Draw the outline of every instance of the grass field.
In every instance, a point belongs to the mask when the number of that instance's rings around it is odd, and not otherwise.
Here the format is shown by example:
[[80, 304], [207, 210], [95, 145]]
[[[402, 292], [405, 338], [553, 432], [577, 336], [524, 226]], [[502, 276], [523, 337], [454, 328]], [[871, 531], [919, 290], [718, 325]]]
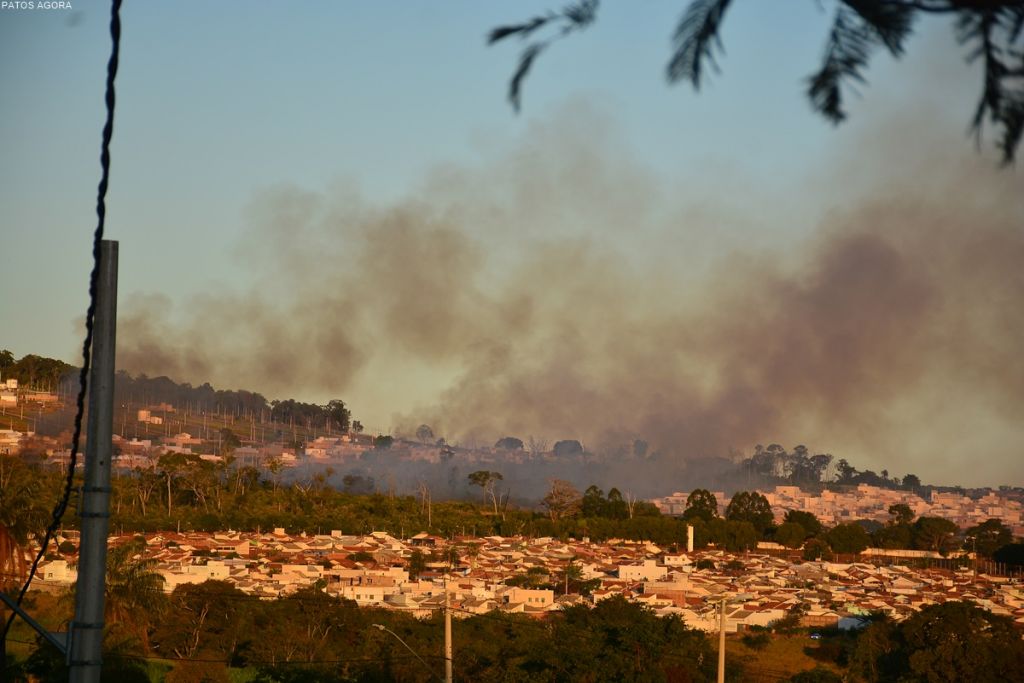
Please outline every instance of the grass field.
[[781, 681], [801, 671], [813, 669], [819, 666], [839, 673], [842, 671], [830, 663], [817, 660], [805, 653], [805, 648], [816, 649], [819, 641], [812, 640], [807, 632], [790, 635], [780, 635], [770, 634], [768, 645], [761, 649], [752, 649], [743, 643], [741, 635], [727, 636], [726, 654], [727, 660], [734, 658], [743, 663], [746, 671], [745, 679], [754, 683]]

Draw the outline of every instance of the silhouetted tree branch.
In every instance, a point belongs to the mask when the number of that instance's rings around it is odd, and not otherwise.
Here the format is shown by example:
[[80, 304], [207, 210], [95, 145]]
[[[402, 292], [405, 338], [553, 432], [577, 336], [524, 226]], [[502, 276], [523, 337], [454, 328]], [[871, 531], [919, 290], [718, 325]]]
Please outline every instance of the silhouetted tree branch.
[[[844, 90], [864, 81], [863, 71], [874, 52], [881, 47], [897, 58], [903, 55], [905, 43], [919, 14], [953, 15], [958, 43], [968, 49], [967, 62], [982, 59], [984, 67], [983, 87], [970, 129], [979, 140], [986, 122], [999, 130], [998, 145], [1004, 165], [1012, 162], [1024, 132], [1024, 4], [1021, 0], [836, 0], [836, 9], [820, 68], [808, 77], [807, 92], [812, 108], [834, 124], [840, 124], [847, 116], [843, 101]], [[698, 90], [707, 68], [717, 71], [716, 55], [725, 52], [720, 36], [724, 18], [732, 0], [691, 0], [672, 35], [673, 50], [665, 73], [669, 82], [688, 81]], [[545, 28], [554, 28], [554, 33], [529, 43], [521, 52], [518, 66], [510, 81], [508, 98], [516, 111], [520, 110], [523, 83], [539, 54], [557, 39], [588, 27], [596, 20], [599, 0], [585, 0], [522, 23], [498, 27], [488, 34], [489, 45], [515, 35], [524, 40], [540, 34]]]

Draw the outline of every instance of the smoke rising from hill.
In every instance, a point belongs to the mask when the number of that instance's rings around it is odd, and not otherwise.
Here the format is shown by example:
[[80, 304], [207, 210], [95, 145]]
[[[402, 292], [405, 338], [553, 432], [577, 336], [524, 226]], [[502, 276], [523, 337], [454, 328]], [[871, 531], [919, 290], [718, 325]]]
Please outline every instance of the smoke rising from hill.
[[[681, 458], [720, 455], [763, 441], [804, 442], [862, 462], [901, 463], [909, 472], [973, 450], [1008, 463], [1019, 450], [1024, 403], [1024, 366], [1017, 346], [1024, 337], [1024, 202], [1019, 173], [995, 169], [989, 160], [903, 159], [892, 169], [857, 159], [858, 189], [839, 196], [810, 238], [785, 238], [772, 250], [762, 238], [745, 247], [725, 229], [743, 200], [731, 195], [727, 178], [670, 191], [631, 158], [606, 121], [576, 116], [536, 126], [519, 146], [477, 168], [440, 168], [409, 199], [377, 206], [342, 185], [320, 194], [285, 186], [266, 192], [247, 210], [251, 228], [239, 253], [258, 275], [251, 290], [207, 295], [183, 306], [140, 296], [123, 306], [118, 351], [121, 366], [131, 371], [250, 388], [272, 394], [342, 396], [359, 412], [360, 391], [391, 393], [397, 405], [421, 404], [394, 418], [394, 427], [409, 433], [423, 421], [451, 440], [492, 442], [503, 435], [577, 438], [596, 451], [643, 437], [661, 454]], [[764, 197], [737, 220], [759, 222], [765, 234], [787, 231], [761, 205], [799, 203], [801, 196]]]

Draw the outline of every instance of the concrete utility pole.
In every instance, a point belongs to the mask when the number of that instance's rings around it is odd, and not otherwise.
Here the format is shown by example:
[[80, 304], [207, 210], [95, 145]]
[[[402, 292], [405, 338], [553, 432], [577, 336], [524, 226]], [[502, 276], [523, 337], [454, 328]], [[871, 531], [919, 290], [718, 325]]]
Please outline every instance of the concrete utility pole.
[[718, 672], [717, 679], [718, 683], [724, 683], [725, 679], [725, 636], [726, 616], [725, 611], [727, 598], [723, 597], [721, 602], [720, 611], [720, 628], [719, 641], [718, 664]]
[[447, 580], [445, 583], [445, 606], [444, 610], [445, 626], [445, 683], [453, 683], [453, 656], [452, 633], [450, 602], [449, 592], [447, 588]]
[[92, 351], [84, 485], [82, 491], [80, 518], [81, 537], [79, 570], [76, 588], [75, 618], [70, 625], [68, 662], [70, 683], [98, 683], [101, 673], [101, 651], [104, 623], [104, 602], [111, 472], [118, 260], [118, 242], [103, 240], [100, 247], [99, 275], [93, 331], [94, 337]]

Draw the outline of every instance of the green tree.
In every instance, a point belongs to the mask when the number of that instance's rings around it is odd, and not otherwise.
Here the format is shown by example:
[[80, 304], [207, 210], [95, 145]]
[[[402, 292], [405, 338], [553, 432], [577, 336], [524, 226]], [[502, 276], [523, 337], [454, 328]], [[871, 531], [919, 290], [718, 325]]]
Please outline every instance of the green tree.
[[795, 510], [788, 510], [784, 517], [784, 522], [799, 524], [805, 531], [808, 537], [820, 535], [824, 529], [822, 524], [813, 513], [807, 511]]
[[167, 453], [158, 457], [157, 466], [158, 471], [165, 483], [165, 499], [168, 517], [171, 517], [175, 494], [176, 486], [184, 472], [187, 463], [185, 454], [179, 453]]
[[981, 556], [991, 558], [996, 551], [1013, 541], [1012, 531], [998, 519], [990, 519], [965, 531], [965, 537], [964, 548], [976, 551]]
[[954, 547], [954, 536], [958, 531], [956, 524], [946, 519], [935, 517], [920, 517], [914, 524], [912, 528], [914, 547], [918, 549], [935, 551], [944, 555]]
[[718, 517], [718, 503], [714, 494], [706, 489], [696, 489], [688, 495], [683, 516], [685, 520], [701, 519], [706, 522]]
[[989, 683], [1024, 680], [1024, 643], [1010, 618], [994, 614], [969, 602], [947, 602], [942, 604], [926, 606], [897, 627], [895, 636], [898, 646], [887, 660], [880, 664], [880, 680], [943, 681], [971, 681], [977, 683]]
[[827, 542], [820, 538], [813, 538], [805, 542], [802, 557], [808, 561], [823, 560], [827, 561], [832, 559], [832, 552]]
[[889, 506], [888, 511], [890, 517], [889, 524], [896, 526], [909, 525], [913, 522], [914, 514], [911, 508], [906, 503], [895, 503]]
[[426, 560], [422, 552], [418, 550], [414, 550], [410, 555], [406, 568], [409, 575], [410, 580], [415, 580], [419, 575], [425, 571], [426, 567]]
[[614, 519], [625, 519], [628, 515], [627, 504], [618, 488], [613, 487], [608, 491], [607, 504], [605, 508], [605, 516]]
[[871, 541], [870, 537], [863, 527], [855, 523], [848, 523], [835, 526], [825, 534], [825, 538], [832, 550], [837, 553], [850, 554], [860, 553], [868, 547]]
[[764, 495], [758, 492], [741, 491], [734, 495], [726, 509], [726, 519], [733, 521], [743, 521], [750, 522], [761, 536], [772, 526], [774, 515], [768, 502]]
[[1024, 566], [1024, 543], [1010, 543], [998, 549], [993, 555], [993, 559], [997, 562], [1015, 566], [1017, 567]]
[[568, 594], [582, 582], [583, 578], [583, 567], [575, 561], [576, 557], [572, 557], [567, 563], [563, 572], [564, 585], [563, 594]]
[[378, 450], [388, 450], [392, 447], [394, 439], [389, 435], [379, 435], [374, 438], [374, 448]]
[[248, 641], [252, 628], [251, 622], [254, 610], [258, 607], [258, 599], [248, 596], [226, 581], [210, 580], [200, 584], [186, 584], [176, 587], [170, 597], [169, 617], [162, 620], [153, 635], [155, 646], [165, 656], [189, 659], [213, 659], [227, 664], [240, 655], [242, 645]]
[[727, 520], [725, 524], [723, 545], [726, 550], [733, 552], [739, 552], [751, 550], [756, 548], [760, 535], [755, 527], [751, 522], [739, 520]]
[[908, 525], [890, 525], [881, 528], [872, 534], [873, 544], [877, 547], [888, 549], [910, 549], [913, 545], [913, 535], [912, 528]]
[[894, 658], [899, 645], [896, 639], [896, 624], [881, 612], [862, 619], [867, 622], [854, 644], [850, 659], [850, 669], [860, 679], [870, 683], [874, 683], [883, 680], [883, 676], [890, 674], [895, 668]]
[[[838, 0], [820, 68], [808, 77], [806, 94], [814, 110], [835, 125], [843, 122], [847, 115], [844, 100], [845, 91], [862, 83], [871, 56], [880, 49], [899, 59], [918, 19], [922, 16], [949, 15], [955, 19], [957, 41], [966, 49], [968, 61], [981, 60], [984, 67], [981, 93], [971, 125], [978, 137], [985, 122], [999, 129], [999, 146], [1005, 163], [1011, 162], [1024, 132], [1024, 88], [1019, 75], [1024, 72], [1024, 51], [1020, 48], [1024, 10], [1018, 0]], [[691, 0], [673, 31], [673, 48], [665, 73], [670, 84], [688, 80], [698, 90], [709, 68], [717, 70], [716, 55], [724, 50], [721, 35], [726, 13], [733, 0]], [[517, 112], [520, 107], [523, 83], [535, 60], [554, 40], [588, 28], [596, 19], [598, 0], [582, 0], [559, 11], [551, 11], [520, 24], [496, 27], [488, 34], [490, 44], [512, 37], [533, 38], [522, 50], [518, 66], [510, 81], [508, 98]]]
[[803, 602], [799, 602], [790, 607], [783, 617], [771, 623], [771, 626], [776, 633], [792, 633], [801, 626], [802, 620], [809, 610], [809, 605]]
[[775, 530], [775, 541], [787, 547], [795, 549], [801, 547], [807, 537], [807, 533], [801, 524], [794, 522], [785, 522]]
[[836, 470], [836, 481], [841, 484], [851, 484], [859, 472], [844, 458], [837, 461]]
[[[649, 609], [617, 596], [599, 602], [594, 606], [575, 606], [563, 609], [563, 618], [556, 622], [547, 647], [540, 650], [532, 667], [548, 675], [530, 680], [603, 681], [652, 681], [667, 680], [711, 681], [714, 677], [716, 659], [710, 643], [703, 634], [687, 628], [677, 616], [658, 617]], [[670, 678], [668, 670], [674, 671]]]
[[583, 517], [589, 518], [602, 517], [606, 516], [608, 509], [608, 503], [605, 497], [603, 490], [595, 485], [590, 485], [584, 492], [581, 503], [581, 513]]
[[[252, 657], [263, 661], [300, 662], [308, 663], [337, 658], [345, 654], [344, 642], [339, 639], [346, 631], [357, 632], [365, 630], [365, 618], [359, 614], [355, 604], [327, 594], [321, 586], [308, 586], [300, 589], [288, 596], [256, 607], [253, 620], [253, 637], [246, 650]], [[305, 671], [300, 680], [310, 680]]]
[[0, 456], [0, 588], [8, 583], [19, 583], [26, 569], [25, 551], [30, 541], [41, 537], [45, 532], [50, 516], [47, 501], [55, 500], [55, 495], [50, 495], [48, 479], [42, 471], [25, 463], [19, 458]]
[[150, 650], [150, 636], [155, 621], [166, 609], [167, 599], [163, 591], [164, 577], [156, 571], [157, 560], [146, 558], [146, 540], [139, 536], [108, 551], [106, 567], [107, 578], [105, 588], [105, 612], [109, 623], [122, 625], [131, 635], [139, 639], [145, 651]]

